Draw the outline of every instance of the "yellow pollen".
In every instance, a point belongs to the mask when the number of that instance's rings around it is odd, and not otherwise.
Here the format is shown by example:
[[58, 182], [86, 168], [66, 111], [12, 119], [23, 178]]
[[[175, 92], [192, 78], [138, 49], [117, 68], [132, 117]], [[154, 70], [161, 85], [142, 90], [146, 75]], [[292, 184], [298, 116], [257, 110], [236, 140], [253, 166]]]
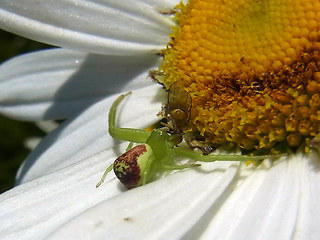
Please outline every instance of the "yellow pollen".
[[175, 18], [177, 25], [170, 36], [171, 40], [168, 44], [167, 49], [163, 50], [163, 61], [158, 73], [160, 77], [156, 79], [168, 89], [175, 82], [189, 93], [192, 99], [192, 105], [188, 123], [188, 129], [181, 130], [198, 132], [208, 144], [215, 145], [233, 143], [244, 149], [271, 149], [277, 144], [285, 142], [291, 147], [299, 147], [305, 139], [309, 139], [320, 132], [320, 0], [314, 0], [241, 0], [237, 1], [229, 0], [190, 0], [187, 5], [180, 3], [176, 8]]

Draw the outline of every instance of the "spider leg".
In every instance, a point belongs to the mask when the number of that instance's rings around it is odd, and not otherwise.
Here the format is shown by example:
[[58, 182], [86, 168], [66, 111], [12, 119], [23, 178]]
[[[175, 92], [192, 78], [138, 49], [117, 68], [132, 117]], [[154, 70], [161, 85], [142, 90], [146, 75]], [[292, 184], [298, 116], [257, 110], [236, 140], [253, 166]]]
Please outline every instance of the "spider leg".
[[130, 94], [132, 93], [128, 91], [128, 93], [120, 95], [114, 102], [111, 107], [109, 113], [109, 122], [108, 120], [109, 126], [109, 133], [113, 138], [117, 139], [122, 140], [139, 143], [145, 143], [151, 133], [140, 129], [124, 128], [116, 127], [116, 114], [117, 108], [120, 103], [124, 98]]
[[126, 151], [130, 151], [128, 150], [132, 149], [134, 143], [132, 142], [130, 142], [127, 147], [126, 150]]
[[104, 181], [107, 175], [113, 168], [113, 164], [111, 164], [105, 171], [102, 177], [101, 176], [101, 180], [97, 183], [96, 188], [98, 188]]
[[259, 156], [239, 155], [233, 155], [229, 154], [215, 155], [214, 154], [204, 155], [202, 153], [180, 147], [175, 147], [173, 150], [176, 155], [186, 157], [193, 160], [203, 162], [227, 161], [256, 161], [263, 160], [267, 158], [272, 158], [279, 157], [283, 156], [283, 154], [275, 155], [263, 155]]
[[162, 167], [166, 170], [180, 170], [188, 168], [200, 167], [202, 165], [200, 164], [183, 164], [181, 165], [163, 165]]

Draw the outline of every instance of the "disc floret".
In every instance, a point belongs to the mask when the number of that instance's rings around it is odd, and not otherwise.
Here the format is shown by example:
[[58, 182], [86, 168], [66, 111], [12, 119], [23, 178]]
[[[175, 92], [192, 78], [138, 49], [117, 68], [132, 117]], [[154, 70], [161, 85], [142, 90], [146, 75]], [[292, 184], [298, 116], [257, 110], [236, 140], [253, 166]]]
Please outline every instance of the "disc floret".
[[187, 5], [179, 4], [175, 17], [178, 24], [175, 28], [167, 48], [163, 52], [163, 61], [159, 71], [161, 77], [157, 80], [168, 89], [175, 83], [190, 94], [192, 101], [188, 131], [192, 130], [203, 137], [209, 145], [219, 146], [223, 144], [232, 143], [246, 150], [263, 149], [272, 149], [283, 142], [292, 148], [297, 148], [320, 133], [320, 1], [251, 1], [247, 0], [235, 1], [190, 0]]

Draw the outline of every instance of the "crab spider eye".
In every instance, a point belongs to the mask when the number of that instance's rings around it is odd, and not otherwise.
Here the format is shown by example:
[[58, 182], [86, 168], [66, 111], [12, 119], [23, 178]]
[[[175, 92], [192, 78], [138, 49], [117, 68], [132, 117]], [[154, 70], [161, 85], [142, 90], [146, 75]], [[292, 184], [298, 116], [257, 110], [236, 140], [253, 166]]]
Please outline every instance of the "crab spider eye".
[[149, 173], [153, 164], [154, 157], [153, 152], [151, 148], [148, 144], [141, 144], [143, 145], [138, 145], [134, 147], [125, 153], [118, 157], [115, 161], [113, 165], [114, 172], [117, 177], [126, 187], [130, 189], [136, 187], [146, 184], [150, 175]]

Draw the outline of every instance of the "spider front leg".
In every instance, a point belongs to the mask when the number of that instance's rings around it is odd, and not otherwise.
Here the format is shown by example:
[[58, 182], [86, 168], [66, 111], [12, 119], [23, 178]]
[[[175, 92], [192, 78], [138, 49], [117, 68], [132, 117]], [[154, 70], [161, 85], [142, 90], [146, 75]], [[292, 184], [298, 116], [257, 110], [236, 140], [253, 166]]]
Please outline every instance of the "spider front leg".
[[149, 136], [150, 136], [150, 132], [144, 131], [144, 130], [128, 128], [124, 128], [116, 127], [116, 114], [117, 108], [120, 103], [124, 98], [130, 94], [132, 93], [128, 91], [128, 93], [120, 95], [114, 102], [111, 107], [109, 113], [109, 118], [108, 122], [109, 128], [109, 133], [112, 137], [116, 139], [121, 140], [138, 143], [145, 143]]
[[98, 188], [104, 181], [108, 173], [112, 170], [113, 170], [113, 164], [111, 164], [105, 171], [99, 182], [96, 184], [96, 188]]
[[142, 130], [138, 129], [126, 128], [121, 128], [116, 126], [116, 118], [117, 108], [121, 101], [132, 92], [121, 95], [115, 100], [110, 109], [109, 114], [109, 119], [108, 123], [109, 127], [109, 134], [114, 138], [120, 140], [130, 141], [129, 145], [126, 152], [116, 159], [114, 163], [109, 166], [105, 171], [101, 179], [97, 184], [96, 187], [99, 187], [104, 181], [108, 173], [113, 169], [118, 179], [125, 185], [129, 188], [145, 184], [147, 182], [149, 174], [154, 158], [152, 148], [146, 144], [144, 144], [133, 147], [133, 143], [145, 143], [151, 134], [152, 133]]
[[176, 147], [172, 150], [174, 151], [175, 155], [185, 157], [191, 159], [195, 161], [204, 162], [227, 161], [260, 161], [269, 158], [273, 158], [280, 157], [285, 155], [287, 154], [267, 155], [256, 155], [258, 156], [242, 155], [222, 154], [214, 155], [216, 154], [203, 155], [202, 153], [194, 151], [195, 150], [188, 149], [181, 147]]

